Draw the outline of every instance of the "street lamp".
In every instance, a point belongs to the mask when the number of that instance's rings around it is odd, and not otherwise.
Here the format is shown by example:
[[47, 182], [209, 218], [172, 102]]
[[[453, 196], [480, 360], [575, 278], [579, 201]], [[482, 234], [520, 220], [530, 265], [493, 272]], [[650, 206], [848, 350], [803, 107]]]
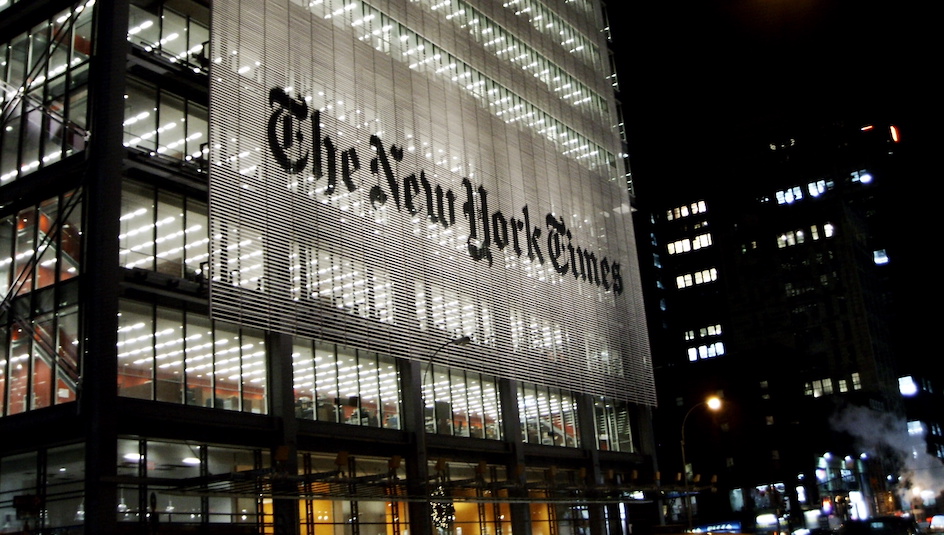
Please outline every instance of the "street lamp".
[[692, 528], [692, 516], [690, 500], [689, 496], [688, 475], [685, 444], [685, 425], [689, 417], [696, 408], [705, 405], [712, 411], [718, 411], [721, 407], [722, 403], [720, 398], [713, 396], [702, 402], [693, 405], [687, 412], [683, 418], [681, 426], [681, 439], [680, 443], [681, 447], [683, 486], [684, 490], [683, 499], [683, 504], [685, 508], [687, 517], [687, 526], [690, 531]]
[[450, 345], [465, 346], [471, 343], [471, 337], [463, 335], [461, 337], [447, 341], [437, 348], [430, 356], [427, 361], [427, 363], [423, 378], [423, 384], [426, 384], [428, 375], [430, 371], [435, 358], [438, 353]]
[[[430, 487], [430, 479], [428, 473], [428, 459], [425, 408], [416, 431], [420, 440], [418, 441], [417, 458], [425, 466], [420, 470], [421, 478], [426, 480], [424, 485], [426, 496], [431, 500], [423, 505], [417, 512], [428, 518], [421, 533], [433, 533], [434, 529], [433, 522], [434, 511], [432, 501], [433, 491]], [[450, 345], [463, 346], [470, 344], [472, 340], [469, 336], [461, 336], [461, 337], [449, 340], [435, 349], [427, 360], [421, 385], [424, 401], [433, 405], [433, 415], [435, 419], [435, 390], [430, 384], [430, 398], [426, 400], [426, 392], [425, 388], [435, 357], [443, 350]], [[417, 509], [421, 506], [417, 503]]]

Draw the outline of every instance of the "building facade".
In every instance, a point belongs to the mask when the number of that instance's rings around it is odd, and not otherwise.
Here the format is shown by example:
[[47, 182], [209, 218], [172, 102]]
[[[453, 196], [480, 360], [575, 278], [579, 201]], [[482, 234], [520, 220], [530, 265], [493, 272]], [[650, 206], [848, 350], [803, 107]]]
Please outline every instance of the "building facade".
[[0, 344], [0, 517], [4, 533], [622, 533], [659, 520], [650, 415], [656, 400], [616, 110], [601, 5], [593, 0], [560, 2], [386, 1], [10, 0], [0, 3], [2, 114], [0, 174], [0, 284], [4, 291]]
[[[830, 123], [785, 121], [766, 130], [750, 129], [753, 139], [730, 141], [723, 166], [708, 174], [700, 187], [680, 188], [640, 211], [640, 242], [647, 245], [647, 293], [660, 404], [655, 418], [659, 445], [677, 444], [682, 423], [689, 453], [684, 471], [673, 451], [659, 461], [664, 470], [717, 479], [717, 492], [701, 494], [695, 506], [699, 523], [734, 522], [758, 531], [833, 526], [846, 519], [908, 511], [914, 474], [930, 474], [939, 458], [919, 469], [911, 460], [925, 456], [925, 445], [911, 443], [906, 430], [908, 419], [899, 390], [899, 377], [909, 370], [928, 370], [903, 350], [915, 341], [904, 332], [906, 309], [897, 306], [907, 268], [901, 264], [907, 247], [901, 239], [900, 193], [908, 189], [907, 147], [897, 126], [888, 123], [847, 120]], [[711, 394], [724, 397], [724, 409], [714, 414], [699, 406]], [[685, 425], [683, 416], [694, 408]]]

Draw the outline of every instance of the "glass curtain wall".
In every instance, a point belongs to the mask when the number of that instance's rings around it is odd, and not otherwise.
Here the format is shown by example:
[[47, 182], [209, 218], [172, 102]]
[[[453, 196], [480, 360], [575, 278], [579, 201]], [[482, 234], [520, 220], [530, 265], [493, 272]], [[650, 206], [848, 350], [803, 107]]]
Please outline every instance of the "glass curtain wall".
[[480, 373], [432, 365], [427, 365], [423, 380], [423, 393], [425, 404], [425, 423], [427, 432], [448, 435], [498, 440], [502, 439], [498, 383], [497, 378]]
[[[299, 504], [300, 533], [310, 534], [339, 535], [354, 533], [407, 533], [409, 526], [407, 502], [397, 502], [374, 498], [369, 500], [341, 500], [319, 499], [302, 500]], [[395, 485], [405, 480], [406, 470], [404, 465], [392, 465], [387, 458], [362, 456], [352, 457], [342, 454], [323, 454], [303, 451], [298, 457], [299, 475], [307, 476], [312, 481], [305, 490], [313, 496], [327, 493], [331, 487], [326, 483], [319, 482], [318, 474], [329, 474], [338, 470], [348, 477], [358, 478], [363, 483], [352, 483], [346, 490], [353, 495], [378, 495], [376, 485]]]
[[632, 421], [629, 403], [612, 399], [600, 398], [594, 401], [595, 425], [595, 433], [598, 449], [603, 450], [626, 452], [633, 452], [637, 451], [632, 428]]
[[67, 194], [21, 210], [0, 220], [0, 289], [3, 299], [0, 308], [0, 416], [19, 413], [75, 400], [80, 369], [79, 354], [78, 288], [75, 282], [81, 266], [81, 202], [78, 194]]
[[576, 397], [571, 393], [560, 389], [527, 383], [522, 383], [518, 392], [518, 408], [521, 424], [522, 440], [527, 443], [576, 448], [581, 446], [580, 439], [580, 423], [577, 417]]
[[134, 46], [162, 57], [174, 63], [185, 65], [197, 71], [206, 71], [209, 64], [206, 50], [209, 40], [209, 11], [194, 2], [175, 2], [176, 9], [167, 6], [166, 2], [147, 2], [146, 5], [130, 5], [130, 11], [128, 40]]
[[265, 451], [200, 443], [164, 441], [131, 437], [118, 440], [118, 475], [141, 479], [139, 484], [122, 484], [116, 506], [120, 522], [147, 522], [145, 513], [150, 507], [151, 493], [155, 498], [159, 524], [251, 524], [267, 521], [260, 513], [263, 509], [263, 500], [251, 491], [222, 495], [205, 496], [198, 493], [180, 492], [180, 488], [188, 489], [188, 481], [203, 477], [242, 473], [271, 467], [269, 456]]
[[[25, 533], [26, 523], [33, 529], [62, 529], [81, 525], [84, 521], [84, 447], [80, 444], [72, 444], [31, 452], [13, 455], [0, 459], [0, 533]], [[34, 511], [17, 511], [13, 505], [13, 497], [26, 495], [43, 496], [42, 507]]]
[[138, 268], [193, 280], [204, 274], [206, 263], [209, 257], [209, 229], [206, 203], [169, 192], [142, 183], [126, 180], [123, 185], [121, 227], [119, 239], [121, 265], [129, 269]]
[[[452, 519], [440, 518], [441, 528], [453, 530], [445, 532], [478, 535], [497, 533], [511, 533], [511, 505], [507, 502], [508, 494], [507, 489], [501, 489], [498, 483], [506, 474], [506, 467], [483, 463], [477, 464], [453, 462], [447, 464], [448, 479], [452, 481], [473, 481], [486, 484], [477, 488], [454, 488], [449, 491], [460, 499], [449, 504], [453, 509]], [[489, 486], [490, 482], [496, 485]]]
[[294, 391], [296, 414], [299, 418], [366, 426], [401, 429], [400, 410], [401, 404], [397, 364], [393, 357], [373, 352], [357, 350], [338, 344], [297, 339], [293, 347]]
[[85, 149], [88, 136], [88, 70], [91, 51], [93, 10], [85, 9], [90, 3], [59, 13], [0, 46], [0, 156], [0, 185], [36, 171], [67, 156]]
[[124, 146], [176, 160], [199, 161], [204, 155], [204, 146], [208, 140], [208, 112], [206, 106], [184, 98], [166, 90], [129, 77], [125, 101], [124, 128]]
[[119, 395], [129, 397], [255, 413], [267, 413], [266, 350], [263, 333], [253, 329], [240, 329], [232, 325], [211, 322], [205, 314], [169, 308], [125, 299], [120, 304], [118, 339], [118, 367]]

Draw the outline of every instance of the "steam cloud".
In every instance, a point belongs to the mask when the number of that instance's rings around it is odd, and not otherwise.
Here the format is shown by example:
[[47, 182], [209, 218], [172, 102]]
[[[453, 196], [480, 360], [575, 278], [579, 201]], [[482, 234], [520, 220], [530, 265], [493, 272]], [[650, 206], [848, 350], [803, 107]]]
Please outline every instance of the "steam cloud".
[[831, 418], [831, 423], [835, 429], [849, 433], [856, 441], [856, 447], [865, 452], [873, 455], [880, 451], [890, 452], [896, 456], [902, 467], [900, 475], [901, 501], [902, 507], [909, 508], [914, 496], [911, 489], [920, 489], [925, 506], [932, 506], [944, 490], [944, 463], [935, 457], [927, 453], [924, 434], [916, 435], [909, 434], [905, 422], [890, 413], [881, 412], [863, 407], [851, 407]]

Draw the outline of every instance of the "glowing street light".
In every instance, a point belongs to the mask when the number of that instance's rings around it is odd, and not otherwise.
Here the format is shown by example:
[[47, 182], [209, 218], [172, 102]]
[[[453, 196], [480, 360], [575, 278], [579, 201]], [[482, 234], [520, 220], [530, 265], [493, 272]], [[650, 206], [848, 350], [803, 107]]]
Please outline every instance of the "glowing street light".
[[692, 406], [687, 412], [683, 418], [681, 426], [681, 449], [683, 476], [684, 493], [683, 498], [683, 504], [685, 508], [687, 517], [687, 526], [690, 531], [692, 528], [692, 514], [689, 494], [688, 477], [685, 443], [685, 425], [688, 418], [696, 408], [704, 405], [713, 411], [718, 411], [721, 407], [722, 403], [720, 397], [712, 396], [706, 400]]

